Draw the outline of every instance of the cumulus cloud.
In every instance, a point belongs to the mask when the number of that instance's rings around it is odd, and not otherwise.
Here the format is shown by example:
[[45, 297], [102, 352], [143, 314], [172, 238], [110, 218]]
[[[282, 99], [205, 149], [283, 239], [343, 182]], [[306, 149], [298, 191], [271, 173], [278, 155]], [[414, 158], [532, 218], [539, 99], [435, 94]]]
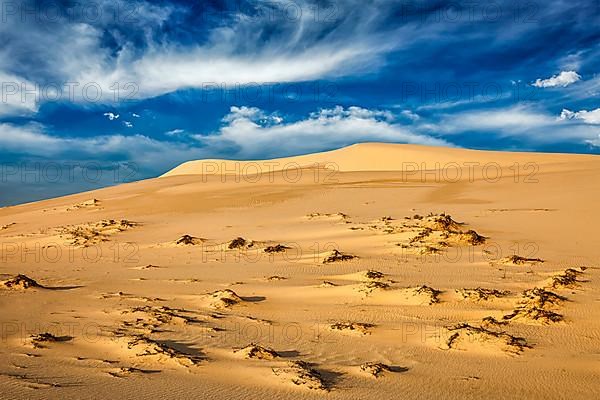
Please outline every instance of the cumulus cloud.
[[542, 79], [538, 78], [532, 85], [533, 86], [541, 88], [562, 87], [566, 87], [570, 85], [579, 81], [581, 77], [577, 72], [573, 71], [563, 71], [558, 74], [546, 79]]
[[589, 110], [582, 110], [577, 112], [571, 111], [567, 109], [563, 109], [559, 118], [561, 120], [581, 120], [587, 124], [600, 124], [600, 108], [592, 110], [588, 111]]
[[116, 114], [112, 112], [108, 112], [103, 114], [103, 116], [105, 116], [111, 121], [118, 119], [121, 116], [118, 114]]
[[57, 159], [108, 162], [133, 162], [152, 174], [158, 175], [184, 161], [205, 158], [227, 158], [250, 159], [279, 157], [327, 150], [361, 142], [372, 141], [453, 146], [447, 141], [423, 134], [415, 133], [406, 127], [394, 122], [392, 113], [385, 111], [354, 107], [343, 108], [339, 106], [310, 113], [306, 118], [287, 122], [276, 113], [268, 113], [260, 109], [249, 107], [231, 107], [230, 113], [223, 118], [221, 128], [209, 135], [183, 135], [184, 130], [177, 129], [167, 132], [167, 136], [182, 135], [182, 141], [162, 141], [142, 135], [103, 135], [91, 137], [63, 137], [49, 133], [44, 125], [34, 124], [19, 126], [0, 122], [0, 148], [9, 153], [18, 154], [24, 159]]
[[373, 110], [357, 107], [335, 107], [314, 112], [304, 119], [286, 122], [277, 114], [268, 114], [258, 108], [232, 107], [229, 114], [223, 118], [223, 126], [213, 135], [195, 135], [194, 138], [204, 145], [210, 145], [211, 150], [227, 149], [237, 157], [248, 158], [276, 157], [320, 151], [344, 146], [359, 142], [372, 141], [451, 146], [450, 142], [430, 136], [413, 132], [407, 127], [393, 122], [394, 118], [390, 111]]

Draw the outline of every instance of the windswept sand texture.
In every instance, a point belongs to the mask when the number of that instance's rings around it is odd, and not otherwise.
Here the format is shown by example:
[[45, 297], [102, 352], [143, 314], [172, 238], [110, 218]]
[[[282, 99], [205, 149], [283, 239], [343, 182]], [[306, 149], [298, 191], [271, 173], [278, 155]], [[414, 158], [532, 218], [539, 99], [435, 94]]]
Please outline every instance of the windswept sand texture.
[[600, 158], [592, 156], [486, 152], [404, 145], [363, 144], [325, 153], [281, 159], [269, 163], [210, 160], [188, 162], [159, 178], [41, 202], [0, 209], [1, 268], [0, 273], [0, 399], [187, 399], [399, 399], [600, 399], [600, 244], [597, 230], [600, 225]]

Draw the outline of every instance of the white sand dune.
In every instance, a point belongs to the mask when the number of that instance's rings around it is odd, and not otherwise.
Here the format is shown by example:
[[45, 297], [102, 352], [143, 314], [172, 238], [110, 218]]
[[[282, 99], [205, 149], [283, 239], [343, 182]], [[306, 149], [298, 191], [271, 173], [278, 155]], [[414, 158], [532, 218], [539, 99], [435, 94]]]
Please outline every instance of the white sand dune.
[[577, 155], [545, 153], [501, 152], [470, 150], [454, 148], [414, 145], [371, 143], [362, 143], [331, 151], [313, 154], [267, 160], [242, 161], [215, 159], [208, 159], [185, 162], [162, 176], [165, 177], [183, 175], [246, 174], [251, 175], [261, 172], [277, 171], [298, 168], [319, 168], [334, 169], [342, 172], [379, 171], [406, 171], [409, 177], [415, 169], [431, 170], [446, 166], [451, 168], [457, 165], [464, 167], [495, 163], [505, 167], [518, 163], [558, 164], [594, 161], [597, 157], [590, 155]]
[[463, 398], [593, 399], [598, 397], [600, 329], [600, 248], [598, 241], [600, 186], [600, 157], [584, 155], [491, 152], [419, 146], [368, 143], [317, 154], [262, 161], [203, 160], [187, 162], [158, 178], [49, 200], [0, 209], [0, 325], [0, 399], [174, 398], [246, 399]]

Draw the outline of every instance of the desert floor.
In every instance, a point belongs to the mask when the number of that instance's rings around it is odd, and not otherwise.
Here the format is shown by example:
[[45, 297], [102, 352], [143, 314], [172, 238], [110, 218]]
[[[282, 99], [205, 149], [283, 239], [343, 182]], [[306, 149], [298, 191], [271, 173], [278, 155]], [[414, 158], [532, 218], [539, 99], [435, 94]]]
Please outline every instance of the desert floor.
[[363, 144], [331, 152], [266, 162], [190, 162], [163, 177], [45, 201], [0, 209], [1, 274], [0, 279], [0, 399], [264, 399], [394, 399], [588, 399], [600, 398], [600, 158], [594, 156], [488, 152], [401, 145]]

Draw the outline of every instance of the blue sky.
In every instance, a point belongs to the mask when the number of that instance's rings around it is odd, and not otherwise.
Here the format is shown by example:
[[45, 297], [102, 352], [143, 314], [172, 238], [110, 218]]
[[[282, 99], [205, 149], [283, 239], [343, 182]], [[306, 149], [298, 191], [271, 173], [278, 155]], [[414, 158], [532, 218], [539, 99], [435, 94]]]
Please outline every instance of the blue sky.
[[460, 2], [434, 1], [284, 1], [73, 1], [2, 1], [0, 13], [0, 77], [2, 97], [0, 104], [0, 205], [14, 204], [157, 175], [188, 159], [206, 158], [259, 159], [326, 150], [364, 141], [411, 143], [499, 150], [600, 153], [600, 1], [480, 0]]

